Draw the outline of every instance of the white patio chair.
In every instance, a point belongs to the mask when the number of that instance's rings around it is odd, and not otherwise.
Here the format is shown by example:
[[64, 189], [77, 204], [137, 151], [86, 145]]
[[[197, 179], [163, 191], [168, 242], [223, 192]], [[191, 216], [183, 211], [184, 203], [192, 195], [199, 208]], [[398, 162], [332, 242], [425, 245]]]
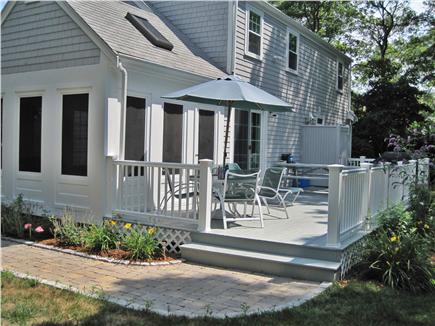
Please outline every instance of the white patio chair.
[[[223, 225], [224, 229], [227, 229], [227, 223], [235, 221], [249, 221], [256, 220], [260, 221], [261, 227], [264, 227], [263, 217], [260, 199], [257, 192], [260, 172], [249, 174], [239, 174], [227, 171], [225, 177], [223, 191], [215, 191], [214, 199], [220, 203], [222, 213]], [[226, 217], [225, 203], [227, 203], [234, 207], [238, 204], [244, 204], [244, 211], [242, 216], [235, 210], [232, 211], [234, 217]], [[246, 216], [247, 204], [252, 204], [252, 213], [250, 217]], [[254, 217], [254, 209], [257, 203], [258, 204], [259, 210], [259, 217]]]
[[168, 191], [164, 195], [159, 204], [159, 212], [161, 213], [167, 210], [167, 205], [170, 200], [174, 200], [179, 199], [184, 200], [188, 200], [192, 198], [196, 198], [196, 205], [198, 205], [199, 195], [199, 185], [195, 186], [195, 181], [191, 180], [187, 180], [187, 183], [183, 183], [177, 182], [179, 183], [174, 184], [171, 178], [171, 174], [167, 168], [163, 168], [163, 172], [165, 176], [166, 182], [168, 186]]
[[303, 189], [294, 187], [288, 188], [281, 188], [282, 181], [283, 177], [286, 173], [286, 168], [268, 168], [265, 172], [263, 177], [261, 186], [259, 186], [259, 190], [258, 195], [263, 201], [267, 209], [268, 214], [270, 215], [270, 211], [269, 206], [267, 200], [274, 200], [278, 199], [283, 207], [288, 220], [289, 216], [287, 210], [287, 206], [285, 201], [288, 195], [293, 195], [293, 198], [291, 200], [291, 205], [293, 205], [300, 193], [303, 192]]

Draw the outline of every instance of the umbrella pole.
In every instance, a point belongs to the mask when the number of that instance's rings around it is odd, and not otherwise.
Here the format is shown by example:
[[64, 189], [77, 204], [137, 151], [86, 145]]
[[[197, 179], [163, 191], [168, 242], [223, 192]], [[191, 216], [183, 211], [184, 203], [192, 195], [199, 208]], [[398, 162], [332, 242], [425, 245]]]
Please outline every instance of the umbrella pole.
[[226, 128], [224, 146], [224, 165], [225, 167], [227, 157], [228, 155], [227, 149], [228, 141], [228, 137], [229, 127], [231, 116], [231, 107], [232, 101], [229, 101], [228, 104], [228, 114], [226, 124]]

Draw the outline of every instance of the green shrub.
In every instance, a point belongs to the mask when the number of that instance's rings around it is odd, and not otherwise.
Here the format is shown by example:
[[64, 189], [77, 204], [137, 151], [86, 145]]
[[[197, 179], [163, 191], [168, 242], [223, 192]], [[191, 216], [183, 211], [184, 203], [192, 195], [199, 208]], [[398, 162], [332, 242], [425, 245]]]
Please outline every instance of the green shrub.
[[119, 242], [120, 234], [107, 222], [102, 222], [98, 224], [91, 224], [84, 230], [83, 235], [84, 246], [88, 249], [95, 252], [106, 251], [116, 248]]
[[16, 236], [21, 238], [24, 237], [24, 224], [25, 224], [31, 221], [32, 213], [32, 208], [30, 204], [25, 203], [21, 194], [19, 194], [17, 198], [11, 204], [7, 205], [2, 205], [1, 210], [1, 227], [2, 233], [13, 236]]
[[53, 216], [49, 218], [52, 225], [52, 232], [55, 238], [59, 240], [63, 245], [70, 246], [79, 246], [83, 245], [83, 226], [77, 224], [71, 212], [65, 209], [64, 215], [59, 219]]
[[426, 185], [417, 185], [412, 187], [409, 204], [410, 204], [410, 210], [412, 214], [413, 222], [419, 234], [425, 237], [430, 241], [432, 241], [432, 246], [435, 242], [435, 202], [431, 193], [429, 189]]
[[431, 281], [434, 277], [434, 270], [430, 263], [431, 255], [431, 250], [430, 243], [425, 236], [422, 236], [419, 232], [415, 222], [413, 212], [406, 210], [401, 204], [383, 213], [380, 217], [380, 227], [368, 237], [362, 252], [362, 260], [358, 267], [363, 276], [380, 281], [393, 288], [399, 288], [415, 292], [421, 291], [434, 290], [434, 286]]
[[156, 228], [149, 228], [145, 231], [140, 231], [133, 229], [129, 232], [125, 234], [122, 240], [122, 243], [125, 248], [131, 252], [131, 259], [137, 260], [144, 259], [149, 259], [153, 257], [158, 247], [158, 242], [154, 237], [156, 232]]

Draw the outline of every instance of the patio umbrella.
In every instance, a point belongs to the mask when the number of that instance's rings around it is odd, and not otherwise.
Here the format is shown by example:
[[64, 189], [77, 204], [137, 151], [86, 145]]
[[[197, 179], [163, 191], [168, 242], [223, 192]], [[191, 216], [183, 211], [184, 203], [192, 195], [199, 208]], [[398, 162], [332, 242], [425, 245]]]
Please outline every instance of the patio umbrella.
[[293, 111], [289, 104], [257, 87], [256, 87], [234, 75], [210, 81], [162, 96], [162, 98], [179, 100], [228, 107], [228, 116], [227, 120], [224, 147], [224, 165], [226, 162], [227, 154], [228, 132], [232, 108], [267, 111], [272, 112], [288, 112]]

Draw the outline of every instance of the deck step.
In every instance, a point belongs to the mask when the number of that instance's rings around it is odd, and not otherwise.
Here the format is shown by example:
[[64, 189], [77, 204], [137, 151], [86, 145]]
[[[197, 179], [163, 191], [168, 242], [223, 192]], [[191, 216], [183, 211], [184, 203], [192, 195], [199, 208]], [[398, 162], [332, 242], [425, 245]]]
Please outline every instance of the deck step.
[[247, 238], [209, 233], [191, 232], [191, 238], [193, 243], [198, 243], [221, 247], [228, 247], [236, 249], [266, 253], [284, 256], [300, 257], [323, 260], [329, 261], [340, 262], [342, 255], [342, 249], [338, 248], [329, 247], [287, 243]]
[[233, 268], [250, 271], [315, 281], [332, 281], [336, 279], [337, 273], [340, 267], [340, 263], [332, 261], [323, 260], [282, 255], [233, 248], [200, 243], [190, 243], [181, 246], [181, 251], [183, 258], [194, 262], [223, 267]]

